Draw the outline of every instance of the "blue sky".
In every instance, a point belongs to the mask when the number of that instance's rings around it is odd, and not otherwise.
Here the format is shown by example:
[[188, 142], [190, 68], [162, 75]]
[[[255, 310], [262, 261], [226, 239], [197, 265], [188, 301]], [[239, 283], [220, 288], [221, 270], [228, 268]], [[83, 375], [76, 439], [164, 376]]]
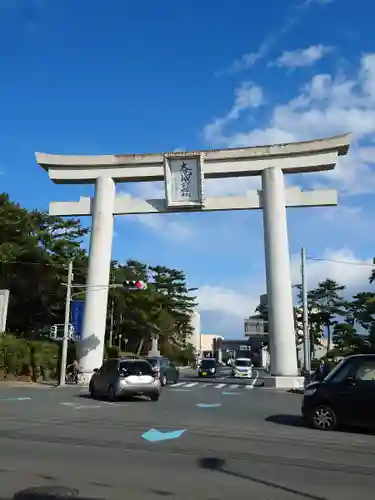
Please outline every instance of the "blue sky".
[[[35, 151], [63, 154], [136, 153], [267, 144], [328, 136], [348, 131], [355, 133], [350, 155], [331, 173], [288, 176], [288, 182], [305, 188], [328, 187], [340, 190], [340, 206], [336, 208], [294, 209], [288, 212], [293, 282], [298, 282], [300, 246], [306, 246], [309, 256], [327, 260], [308, 260], [308, 275], [310, 286], [329, 276], [347, 285], [351, 294], [367, 285], [375, 238], [371, 223], [374, 217], [375, 159], [375, 50], [373, 39], [374, 1], [360, 0], [353, 9], [353, 0], [237, 0], [176, 2], [172, 0], [130, 2], [126, 0], [0, 0], [1, 77], [0, 82], [0, 173], [1, 189], [28, 208], [47, 209], [49, 201], [72, 201], [92, 192], [90, 186], [54, 186], [33, 159]], [[260, 293], [265, 292], [263, 236], [260, 211], [211, 214], [188, 214], [117, 218], [113, 257], [120, 260], [133, 259], [185, 269], [191, 287], [199, 287], [203, 331], [234, 337], [243, 336], [243, 318], [253, 313]], [[207, 195], [238, 194], [258, 186], [258, 179], [242, 180], [228, 179], [206, 182]], [[122, 185], [117, 188], [143, 198], [160, 197], [160, 185]]]

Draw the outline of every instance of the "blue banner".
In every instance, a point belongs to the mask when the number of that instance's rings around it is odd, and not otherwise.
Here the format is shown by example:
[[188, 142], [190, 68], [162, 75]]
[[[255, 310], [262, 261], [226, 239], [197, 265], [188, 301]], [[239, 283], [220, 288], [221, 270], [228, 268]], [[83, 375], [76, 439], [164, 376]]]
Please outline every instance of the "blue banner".
[[71, 322], [74, 327], [76, 340], [81, 340], [82, 334], [83, 325], [84, 309], [84, 301], [72, 301], [71, 308]]

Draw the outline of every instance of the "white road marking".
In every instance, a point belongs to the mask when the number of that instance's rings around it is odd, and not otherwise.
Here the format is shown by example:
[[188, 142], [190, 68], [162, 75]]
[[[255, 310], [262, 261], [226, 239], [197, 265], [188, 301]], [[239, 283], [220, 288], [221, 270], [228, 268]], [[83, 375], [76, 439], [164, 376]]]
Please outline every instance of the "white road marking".
[[89, 409], [94, 409], [101, 408], [101, 405], [78, 405], [73, 407], [74, 410]]
[[91, 409], [92, 408], [99, 408], [102, 406], [98, 404], [96, 405], [84, 405], [72, 402], [60, 402], [61, 405], [67, 406], [72, 408], [75, 410], [87, 408]]
[[193, 383], [190, 383], [185, 385], [186, 389], [187, 388], [193, 387], [199, 384], [196, 382]]
[[233, 389], [237, 389], [239, 386], [239, 384], [233, 384], [235, 385], [230, 385], [230, 388]]
[[220, 389], [226, 386], [226, 384], [219, 384], [215, 386], [216, 389]]
[[173, 387], [177, 387], [182, 386], [186, 383], [184, 382], [178, 382], [180, 383], [173, 384], [172, 388]]
[[250, 384], [245, 386], [245, 389], [254, 389], [254, 387], [259, 377], [259, 372], [257, 371], [255, 371], [255, 377]]

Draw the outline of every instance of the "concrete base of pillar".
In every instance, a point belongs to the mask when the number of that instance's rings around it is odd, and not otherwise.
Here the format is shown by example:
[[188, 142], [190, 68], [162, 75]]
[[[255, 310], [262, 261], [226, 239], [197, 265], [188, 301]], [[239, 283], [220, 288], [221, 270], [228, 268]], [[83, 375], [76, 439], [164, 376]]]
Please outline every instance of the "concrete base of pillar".
[[157, 349], [152, 349], [148, 352], [147, 356], [150, 357], [160, 357], [161, 355], [160, 351]]
[[264, 379], [264, 387], [270, 387], [278, 389], [298, 389], [303, 388], [304, 384], [304, 377], [296, 376], [271, 376]]

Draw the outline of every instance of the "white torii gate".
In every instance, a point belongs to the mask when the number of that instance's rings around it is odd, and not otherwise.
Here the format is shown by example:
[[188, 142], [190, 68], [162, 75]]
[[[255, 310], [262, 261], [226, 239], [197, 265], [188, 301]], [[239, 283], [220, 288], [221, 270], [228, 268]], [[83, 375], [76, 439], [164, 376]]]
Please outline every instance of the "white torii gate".
[[[286, 209], [292, 207], [337, 206], [337, 192], [330, 190], [303, 191], [296, 187], [284, 188], [284, 174], [312, 172], [334, 169], [338, 156], [347, 154], [349, 146], [349, 134], [320, 140], [268, 146], [187, 152], [147, 154], [85, 156], [57, 155], [36, 153], [36, 160], [48, 173], [53, 182], [61, 184], [95, 184], [95, 194], [93, 198], [82, 197], [77, 202], [50, 202], [49, 214], [59, 216], [93, 216], [92, 226], [80, 361], [85, 381], [89, 379], [94, 369], [101, 365], [103, 356], [113, 231], [113, 215], [120, 215], [193, 211], [201, 212], [210, 211], [263, 209], [264, 238], [268, 305], [272, 384], [277, 387], [294, 387], [302, 382], [298, 374], [295, 340]], [[204, 180], [212, 178], [244, 177], [262, 175], [262, 191], [248, 191], [244, 196], [204, 197]], [[116, 182], [165, 181], [165, 199], [144, 200], [116, 195]]]

